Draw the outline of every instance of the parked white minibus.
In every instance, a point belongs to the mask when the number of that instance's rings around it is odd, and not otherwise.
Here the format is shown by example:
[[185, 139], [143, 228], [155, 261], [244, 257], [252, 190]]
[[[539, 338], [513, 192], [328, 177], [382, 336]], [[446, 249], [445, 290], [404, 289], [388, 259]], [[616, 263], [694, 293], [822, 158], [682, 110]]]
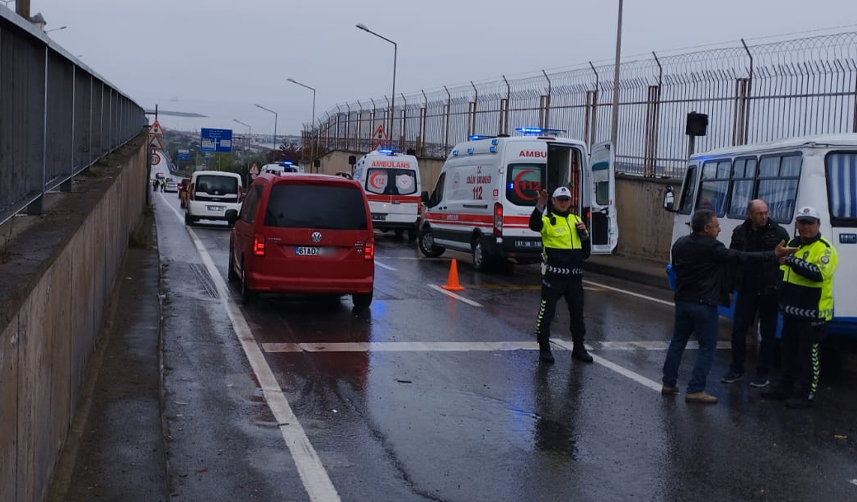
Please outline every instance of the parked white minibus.
[[[676, 194], [671, 187], [667, 187], [664, 197], [664, 208], [676, 213], [672, 233], [672, 243], [690, 232], [690, 218], [695, 209], [711, 209], [717, 215], [721, 225], [720, 241], [729, 246], [733, 229], [745, 220], [748, 201], [759, 198], [765, 201], [769, 209], [769, 217], [795, 235], [795, 210], [805, 206], [815, 206], [821, 215], [821, 234], [831, 241], [838, 253], [839, 263], [834, 276], [834, 317], [828, 327], [828, 333], [857, 338], [857, 221], [857, 134], [841, 134], [787, 139], [771, 143], [726, 148], [691, 156], [689, 161], [680, 193]], [[728, 317], [730, 312], [720, 311]]]

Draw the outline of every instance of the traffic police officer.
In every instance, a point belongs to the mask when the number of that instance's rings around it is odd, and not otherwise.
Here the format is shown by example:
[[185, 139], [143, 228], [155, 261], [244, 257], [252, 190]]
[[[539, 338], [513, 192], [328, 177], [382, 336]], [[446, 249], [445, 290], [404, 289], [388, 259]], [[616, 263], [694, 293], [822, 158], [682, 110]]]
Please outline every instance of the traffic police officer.
[[827, 322], [832, 318], [833, 306], [833, 275], [838, 262], [836, 250], [829, 241], [820, 235], [820, 215], [814, 207], [807, 206], [797, 211], [796, 223], [799, 236], [788, 245], [797, 248], [796, 254], [780, 260], [783, 275], [780, 294], [780, 309], [783, 314], [783, 323], [781, 349], [782, 355], [782, 372], [780, 384], [762, 393], [763, 398], [786, 400], [786, 406], [792, 408], [807, 408], [811, 406], [818, 384], [819, 372], [819, 361], [818, 344], [825, 336]]
[[550, 326], [556, 312], [556, 304], [560, 298], [564, 296], [570, 312], [570, 330], [573, 342], [572, 358], [590, 363], [594, 360], [584, 347], [585, 326], [583, 313], [584, 295], [582, 282], [583, 270], [583, 261], [590, 256], [591, 249], [589, 235], [585, 225], [578, 216], [570, 212], [571, 200], [571, 193], [568, 188], [563, 186], [554, 191], [552, 200], [554, 211], [547, 209], [548, 192], [544, 189], [539, 192], [537, 205], [530, 218], [529, 226], [533, 231], [540, 232], [543, 246], [541, 303], [536, 326], [536, 334], [539, 345], [541, 361], [548, 363], [555, 362], [549, 345]]

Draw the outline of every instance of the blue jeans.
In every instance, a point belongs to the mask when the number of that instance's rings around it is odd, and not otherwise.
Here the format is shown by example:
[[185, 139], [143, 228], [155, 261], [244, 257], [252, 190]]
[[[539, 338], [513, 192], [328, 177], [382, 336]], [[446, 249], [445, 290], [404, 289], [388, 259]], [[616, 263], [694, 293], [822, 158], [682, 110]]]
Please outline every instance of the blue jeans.
[[667, 354], [663, 369], [663, 384], [674, 388], [677, 384], [678, 372], [683, 352], [690, 337], [691, 333], [695, 333], [699, 343], [699, 349], [691, 378], [687, 388], [687, 393], [696, 393], [705, 390], [707, 376], [712, 366], [716, 346], [719, 327], [719, 319], [716, 306], [711, 306], [698, 303], [686, 302], [675, 302], [675, 309], [674, 333]]

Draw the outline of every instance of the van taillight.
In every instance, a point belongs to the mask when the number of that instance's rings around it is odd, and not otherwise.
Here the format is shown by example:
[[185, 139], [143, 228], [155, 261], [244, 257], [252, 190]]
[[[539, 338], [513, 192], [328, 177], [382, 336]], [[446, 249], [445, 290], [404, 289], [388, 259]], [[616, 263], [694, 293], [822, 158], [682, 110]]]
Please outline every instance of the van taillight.
[[591, 210], [590, 208], [586, 208], [584, 212], [584, 217], [583, 219], [584, 223], [589, 224], [591, 217]]
[[263, 234], [255, 234], [253, 244], [253, 254], [256, 256], [265, 256], [265, 238]]
[[494, 212], [493, 235], [496, 237], [502, 236], [503, 224], [503, 207], [501, 203], [496, 202], [494, 206]]
[[194, 200], [196, 198], [194, 197], [195, 191], [195, 184], [193, 183], [192, 182], [189, 186], [189, 196], [190, 200]]
[[364, 260], [368, 261], [374, 259], [374, 243], [372, 242], [368, 242], [364, 247]]

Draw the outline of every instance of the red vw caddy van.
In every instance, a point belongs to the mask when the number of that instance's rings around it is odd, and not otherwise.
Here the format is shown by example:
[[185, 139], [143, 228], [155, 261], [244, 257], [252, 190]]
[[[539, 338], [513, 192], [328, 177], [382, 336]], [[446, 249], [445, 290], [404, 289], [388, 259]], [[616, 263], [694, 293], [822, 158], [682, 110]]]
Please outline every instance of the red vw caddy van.
[[335, 294], [351, 294], [355, 308], [367, 308], [373, 299], [374, 267], [374, 242], [372, 222], [366, 195], [358, 182], [337, 176], [293, 173], [286, 176], [260, 174], [249, 188], [240, 212], [229, 210], [226, 214], [227, 221], [235, 223], [230, 238], [228, 277], [230, 281], [240, 282], [243, 303], [249, 303], [260, 293]]

